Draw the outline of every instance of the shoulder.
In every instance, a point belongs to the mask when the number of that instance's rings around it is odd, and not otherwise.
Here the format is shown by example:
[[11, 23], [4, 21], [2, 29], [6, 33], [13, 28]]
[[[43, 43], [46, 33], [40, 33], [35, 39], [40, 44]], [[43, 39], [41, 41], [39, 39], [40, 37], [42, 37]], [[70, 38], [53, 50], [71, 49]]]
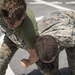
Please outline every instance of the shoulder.
[[27, 7], [26, 11], [26, 15], [29, 20], [28, 21], [30, 20], [31, 21], [35, 22], [34, 21], [36, 22], [35, 17], [35, 15], [32, 9], [28, 7]]
[[28, 7], [27, 6], [26, 13], [29, 17], [29, 15], [33, 15], [34, 17], [34, 13], [32, 9]]

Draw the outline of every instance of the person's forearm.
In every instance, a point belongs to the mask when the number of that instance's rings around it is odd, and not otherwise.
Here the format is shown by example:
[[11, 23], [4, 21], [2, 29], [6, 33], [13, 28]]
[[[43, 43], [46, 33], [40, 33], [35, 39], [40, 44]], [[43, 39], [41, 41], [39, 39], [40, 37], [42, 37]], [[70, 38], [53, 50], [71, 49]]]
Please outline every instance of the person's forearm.
[[26, 68], [39, 60], [39, 58], [36, 53], [35, 49], [28, 49], [28, 51], [30, 55], [29, 59], [28, 60], [26, 59], [22, 59], [21, 62], [22, 67]]
[[35, 49], [28, 49], [28, 51], [30, 55], [29, 59], [29, 63], [32, 64], [39, 60], [39, 58], [36, 53]]
[[25, 59], [22, 59], [21, 62], [22, 67], [26, 68], [38, 61], [39, 60], [32, 58], [27, 59], [29, 60]]

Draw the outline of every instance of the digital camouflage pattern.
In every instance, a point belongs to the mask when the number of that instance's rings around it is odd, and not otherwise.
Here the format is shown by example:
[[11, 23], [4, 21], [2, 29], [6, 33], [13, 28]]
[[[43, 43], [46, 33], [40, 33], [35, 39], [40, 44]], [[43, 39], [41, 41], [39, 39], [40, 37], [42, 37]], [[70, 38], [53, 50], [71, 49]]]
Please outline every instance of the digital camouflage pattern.
[[5, 35], [4, 41], [1, 47], [0, 52], [0, 75], [5, 75], [5, 73], [9, 63], [10, 62], [12, 57], [17, 50], [18, 49], [16, 45], [6, 36]]
[[1, 46], [0, 53], [0, 75], [5, 75], [6, 70], [7, 66], [11, 59], [14, 54], [18, 48], [21, 48], [27, 50], [26, 48], [35, 48], [33, 47], [36, 39], [37, 34], [38, 36], [38, 31], [36, 22], [35, 17], [33, 11], [29, 8], [27, 8], [26, 12], [26, 16], [24, 20], [22, 22], [20, 26], [14, 29], [8, 29], [5, 22], [4, 21], [0, 15], [0, 24], [2, 28], [1, 28], [5, 35], [3, 42]]
[[[75, 30], [75, 19], [74, 15], [75, 17], [75, 12], [73, 11], [54, 11], [50, 13], [45, 16], [42, 20], [38, 22], [38, 26], [40, 35], [46, 35], [46, 34], [54, 36], [57, 40], [59, 42], [66, 47], [67, 47], [66, 52], [67, 50], [69, 64], [72, 71], [72, 73], [74, 73], [73, 75], [75, 75], [75, 64], [74, 65], [75, 59], [75, 49], [74, 51], [75, 47], [74, 49], [75, 43], [74, 44], [75, 40], [75, 35], [74, 37], [75, 33], [74, 34]], [[2, 30], [6, 35], [4, 39], [4, 42], [1, 47], [0, 54], [0, 75], [4, 75], [5, 73], [6, 67], [7, 69], [7, 64], [9, 63], [13, 55], [19, 47], [22, 48], [24, 48], [25, 50], [26, 46], [25, 41], [22, 40], [21, 37], [17, 36], [19, 35], [14, 34], [14, 31], [7, 28], [2, 21], [2, 19], [0, 19], [0, 25], [2, 25]], [[58, 69], [57, 71], [58, 66], [58, 62], [57, 61], [59, 60], [56, 60], [54, 64], [46, 64], [42, 62], [40, 60], [35, 64], [37, 64], [39, 69], [41, 70], [44, 75], [60, 75]], [[71, 47], [73, 48], [69, 49], [67, 48]], [[72, 62], [73, 60], [73, 64]]]
[[63, 48], [64, 46], [67, 53], [68, 60], [69, 64], [72, 74], [73, 75], [75, 75], [75, 11], [54, 11], [52, 12], [51, 12], [44, 17], [43, 19], [38, 22], [38, 27], [40, 35], [51, 35], [55, 37], [57, 41], [58, 43], [59, 41], [59, 44], [63, 46]]
[[[7, 67], [7, 63], [8, 65], [12, 57], [18, 48], [21, 48], [26, 49], [26, 44], [24, 40], [19, 36], [15, 34], [14, 35], [14, 30], [12, 29], [8, 29], [4, 24], [3, 20], [2, 19], [0, 20], [1, 24], [0, 22], [1, 26], [2, 32], [6, 34], [4, 41], [4, 42], [1, 47], [0, 54], [0, 75], [4, 75], [6, 71], [5, 71]], [[8, 36], [8, 37], [7, 38], [7, 36]], [[11, 44], [11, 45], [10, 46], [10, 44]]]
[[75, 12], [71, 11], [54, 11], [50, 13], [45, 16], [42, 20], [38, 22], [39, 31], [41, 35], [48, 35], [46, 34], [54, 36], [58, 41], [61, 41], [64, 46], [69, 47], [74, 47], [75, 45]]
[[27, 49], [26, 48], [26, 44], [24, 40], [19, 36], [15, 34], [14, 35], [14, 30], [12, 29], [8, 29], [4, 24], [3, 19], [0, 19], [0, 22], [1, 28], [4, 34], [5, 34], [4, 41], [1, 47], [0, 52], [0, 75], [5, 75], [6, 70], [10, 61], [11, 61], [11, 59], [14, 54], [18, 49], [19, 48]]
[[15, 34], [15, 33], [13, 29], [8, 29], [7, 26], [6, 27], [3, 21], [3, 19], [0, 20], [1, 28], [2, 32], [6, 34], [6, 37], [7, 35], [9, 39], [13, 41], [12, 42], [16, 44], [18, 48], [21, 48], [26, 49], [26, 43], [25, 42], [19, 35]]

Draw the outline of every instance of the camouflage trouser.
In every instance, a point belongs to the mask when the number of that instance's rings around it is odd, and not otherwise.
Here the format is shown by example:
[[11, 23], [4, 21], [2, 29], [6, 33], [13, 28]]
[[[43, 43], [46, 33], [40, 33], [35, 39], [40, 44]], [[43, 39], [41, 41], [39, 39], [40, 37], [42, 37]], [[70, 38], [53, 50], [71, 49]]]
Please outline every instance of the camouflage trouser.
[[9, 63], [12, 57], [16, 51], [17, 49], [16, 45], [9, 39], [5, 36], [4, 41], [1, 47], [0, 52], [0, 75], [5, 75], [6, 70]]
[[72, 48], [68, 48], [66, 49], [67, 57], [69, 65], [72, 75], [75, 75], [75, 47], [70, 47]]
[[49, 64], [44, 63], [39, 60], [40, 61], [36, 62], [37, 65], [39, 70], [40, 70], [42, 74], [43, 72], [43, 75], [61, 75], [58, 70], [58, 60], [57, 60], [52, 64], [49, 63]]

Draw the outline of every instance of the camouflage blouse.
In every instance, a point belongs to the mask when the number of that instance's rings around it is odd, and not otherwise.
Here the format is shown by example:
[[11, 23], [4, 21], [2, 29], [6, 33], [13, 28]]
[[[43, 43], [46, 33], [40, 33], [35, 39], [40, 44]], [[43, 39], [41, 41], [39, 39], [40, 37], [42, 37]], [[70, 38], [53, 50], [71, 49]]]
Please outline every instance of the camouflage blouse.
[[59, 43], [60, 41], [60, 45], [61, 44], [65, 47], [71, 47], [75, 46], [75, 12], [73, 11], [54, 11], [52, 12], [51, 12], [44, 17], [43, 19], [38, 22], [38, 26], [40, 35], [50, 35], [54, 36], [57, 40]]

